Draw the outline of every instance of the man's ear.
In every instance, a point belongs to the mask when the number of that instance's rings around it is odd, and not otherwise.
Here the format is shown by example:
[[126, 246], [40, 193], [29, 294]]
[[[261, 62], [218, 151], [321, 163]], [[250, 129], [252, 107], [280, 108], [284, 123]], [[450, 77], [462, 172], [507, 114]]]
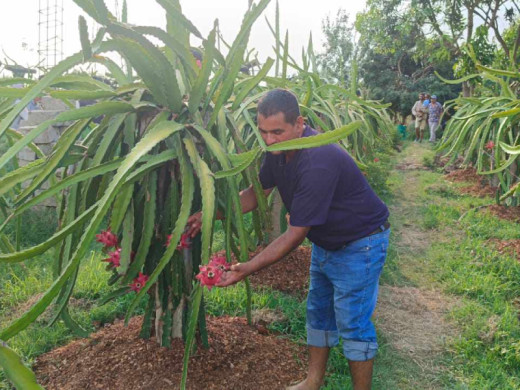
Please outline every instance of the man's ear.
[[296, 124], [298, 128], [298, 130], [302, 133], [303, 133], [304, 123], [304, 118], [302, 116], [298, 116], [296, 120]]

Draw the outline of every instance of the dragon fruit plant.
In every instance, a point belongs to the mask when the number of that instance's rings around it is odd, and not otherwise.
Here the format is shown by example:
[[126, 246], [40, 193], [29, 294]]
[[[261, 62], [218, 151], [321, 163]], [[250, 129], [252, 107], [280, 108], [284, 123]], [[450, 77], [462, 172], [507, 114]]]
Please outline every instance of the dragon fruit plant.
[[[347, 150], [364, 144], [356, 134], [357, 128], [366, 134], [369, 144], [386, 130], [379, 121], [377, 133], [366, 126], [371, 120], [382, 121], [387, 114], [375, 115], [383, 106], [363, 102], [347, 91], [324, 84], [309, 66], [315, 61], [311, 49], [304, 56], [304, 68], [299, 68], [287, 53], [288, 45], [277, 42], [283, 52], [275, 59], [282, 64], [282, 77], [269, 77], [268, 73], [275, 61], [268, 58], [255, 75], [246, 75], [240, 71], [244, 63], [251, 62], [246, 48], [252, 25], [268, 5], [269, 0], [251, 1], [240, 30], [225, 56], [217, 50], [217, 24], [205, 38], [183, 14], [178, 0], [156, 0], [166, 12], [166, 28], [131, 25], [114, 17], [101, 0], [73, 0], [101, 26], [94, 40], [90, 42], [85, 18], [78, 18], [82, 51], [65, 59], [36, 82], [19, 80], [26, 88], [0, 87], [0, 140], [8, 139], [11, 146], [0, 158], [0, 263], [23, 262], [56, 247], [55, 281], [30, 309], [0, 332], [0, 340], [6, 341], [28, 327], [54, 302], [51, 324], [59, 319], [82, 336], [87, 335], [67, 312], [80, 264], [94, 241], [102, 243], [113, 292], [103, 301], [130, 293], [135, 295], [124, 320], [129, 321], [141, 301], [146, 301], [141, 337], [154, 337], [162, 345], [170, 345], [173, 338], [184, 338], [186, 346], [181, 388], [185, 387], [188, 361], [197, 329], [203, 343], [207, 343], [203, 297], [203, 285], [210, 289], [230, 265], [223, 257], [210, 258], [216, 208], [223, 214], [227, 258], [233, 253], [239, 261], [245, 261], [266, 227], [267, 203], [257, 177], [260, 155], [265, 151], [302, 149], [339, 141]], [[266, 89], [277, 86], [292, 88], [302, 101], [302, 111], [312, 125], [324, 132], [310, 139], [293, 140], [266, 147], [252, 119], [256, 114], [256, 102]], [[33, 247], [17, 251], [3, 231], [32, 207], [52, 197], [57, 199], [59, 227], [51, 238]], [[68, 102], [72, 99], [96, 99], [95, 105], [70, 110], [40, 124], [23, 137], [9, 126], [31, 100], [45, 94]], [[253, 214], [254, 236], [245, 229], [238, 190], [253, 184], [260, 208]], [[33, 142], [48, 126], [63, 122], [67, 127], [49, 155], [45, 156]], [[79, 65], [91, 63], [104, 66], [114, 81], [112, 86], [99, 82], [89, 75], [67, 73]], [[26, 146], [42, 157], [27, 166], [9, 172], [5, 169]], [[183, 234], [188, 217], [200, 209], [203, 216], [202, 233], [191, 241]], [[111, 52], [119, 53], [126, 65], [122, 68], [106, 55]], [[289, 80], [287, 70], [289, 65], [306, 76]], [[247, 313], [250, 320], [251, 293], [246, 279]], [[192, 35], [202, 41], [201, 49], [189, 46]], [[14, 363], [3, 367], [10, 372], [19, 372]], [[196, 61], [193, 51], [202, 53], [202, 60]]]

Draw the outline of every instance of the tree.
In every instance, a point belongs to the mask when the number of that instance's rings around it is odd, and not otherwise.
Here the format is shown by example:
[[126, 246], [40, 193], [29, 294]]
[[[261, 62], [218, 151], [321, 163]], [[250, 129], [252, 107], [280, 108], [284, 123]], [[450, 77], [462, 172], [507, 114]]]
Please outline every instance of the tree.
[[[367, 1], [367, 10], [357, 17], [356, 27], [360, 34], [364, 51], [373, 50], [377, 53], [397, 55], [398, 74], [402, 60], [409, 55], [428, 72], [434, 68], [441, 62], [457, 62], [462, 57], [466, 57], [458, 67], [458, 75], [465, 76], [464, 72], [473, 70], [475, 64], [467, 63], [472, 60], [467, 55], [465, 46], [469, 43], [483, 45], [483, 29], [476, 30], [477, 21], [483, 23], [493, 34], [508, 58], [513, 46], [508, 46], [503, 36], [504, 31], [499, 26], [498, 20], [504, 16], [511, 20], [519, 9], [515, 2], [503, 0], [413, 0], [409, 2], [401, 0]], [[462, 86], [464, 96], [469, 96], [472, 91], [470, 83], [464, 82]], [[520, 43], [520, 30], [515, 40]], [[481, 50], [488, 50], [482, 45]]]
[[391, 109], [395, 114], [395, 120], [401, 120], [409, 114], [419, 92], [429, 91], [438, 95], [440, 100], [444, 101], [455, 97], [461, 89], [457, 86], [447, 86], [434, 76], [434, 70], [447, 77], [453, 77], [452, 68], [454, 61], [446, 58], [439, 58], [434, 61], [418, 53], [418, 48], [425, 37], [421, 27], [422, 15], [417, 9], [408, 8], [408, 4], [398, 0], [387, 0], [385, 1], [368, 1], [366, 12], [358, 14], [355, 26], [360, 35], [359, 43], [360, 53], [360, 73], [362, 85], [367, 89], [370, 97], [392, 103]]
[[339, 9], [336, 18], [332, 20], [328, 15], [322, 22], [322, 30], [325, 35], [325, 43], [324, 52], [318, 55], [319, 72], [324, 78], [330, 82], [336, 83], [342, 86], [348, 86], [351, 63], [353, 57], [355, 45], [353, 35], [353, 26], [349, 23], [349, 19], [348, 15], [344, 9]]

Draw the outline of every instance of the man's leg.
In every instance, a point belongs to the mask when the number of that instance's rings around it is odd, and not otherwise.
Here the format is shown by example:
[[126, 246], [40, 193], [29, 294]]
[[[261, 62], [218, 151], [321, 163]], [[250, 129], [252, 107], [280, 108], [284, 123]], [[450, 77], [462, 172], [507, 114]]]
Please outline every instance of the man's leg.
[[366, 361], [349, 361], [349, 367], [352, 379], [353, 386], [354, 390], [370, 390], [371, 388], [373, 372], [373, 368], [374, 358]]
[[378, 348], [375, 328], [371, 320], [377, 301], [379, 278], [385, 261], [389, 235], [389, 230], [384, 231], [355, 241], [347, 245], [344, 250], [329, 253], [329, 259], [324, 269], [334, 286], [334, 305], [338, 331], [343, 340], [343, 346], [344, 354], [349, 363], [353, 385], [355, 390], [371, 389], [373, 361]]
[[334, 307], [334, 295], [333, 286], [329, 279], [321, 270], [323, 264], [326, 260], [327, 251], [313, 244], [310, 272], [310, 280], [309, 291], [307, 299], [307, 343], [309, 347], [309, 365], [307, 377], [304, 381], [294, 386], [287, 388], [293, 390], [318, 390], [323, 382], [330, 348], [339, 343]]
[[326, 347], [319, 347], [309, 346], [309, 362], [307, 378], [296, 385], [288, 387], [287, 390], [319, 390], [323, 382], [325, 374], [330, 348]]
[[416, 117], [415, 120], [415, 137], [414, 142], [418, 142], [419, 141], [420, 133], [420, 119]]
[[430, 132], [430, 142], [435, 142], [436, 140], [436, 131], [438, 127], [438, 122], [429, 122]]

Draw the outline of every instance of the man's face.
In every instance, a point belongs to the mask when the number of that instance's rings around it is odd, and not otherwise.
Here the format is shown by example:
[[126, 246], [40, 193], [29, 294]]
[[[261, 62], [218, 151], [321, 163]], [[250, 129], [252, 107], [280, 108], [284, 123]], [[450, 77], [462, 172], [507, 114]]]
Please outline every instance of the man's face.
[[419, 94], [419, 98], [421, 101], [425, 100], [425, 96], [423, 94]]
[[[267, 118], [260, 114], [259, 113], [257, 119], [258, 123], [258, 127], [262, 137], [267, 146], [293, 139], [300, 138], [303, 132], [304, 122], [303, 117], [299, 116], [294, 125], [286, 122], [284, 113], [280, 112]], [[281, 151], [270, 152], [274, 154], [279, 154], [284, 153]]]
[[438, 102], [437, 101], [437, 99], [435, 98], [431, 98], [431, 102], [434, 103]]

